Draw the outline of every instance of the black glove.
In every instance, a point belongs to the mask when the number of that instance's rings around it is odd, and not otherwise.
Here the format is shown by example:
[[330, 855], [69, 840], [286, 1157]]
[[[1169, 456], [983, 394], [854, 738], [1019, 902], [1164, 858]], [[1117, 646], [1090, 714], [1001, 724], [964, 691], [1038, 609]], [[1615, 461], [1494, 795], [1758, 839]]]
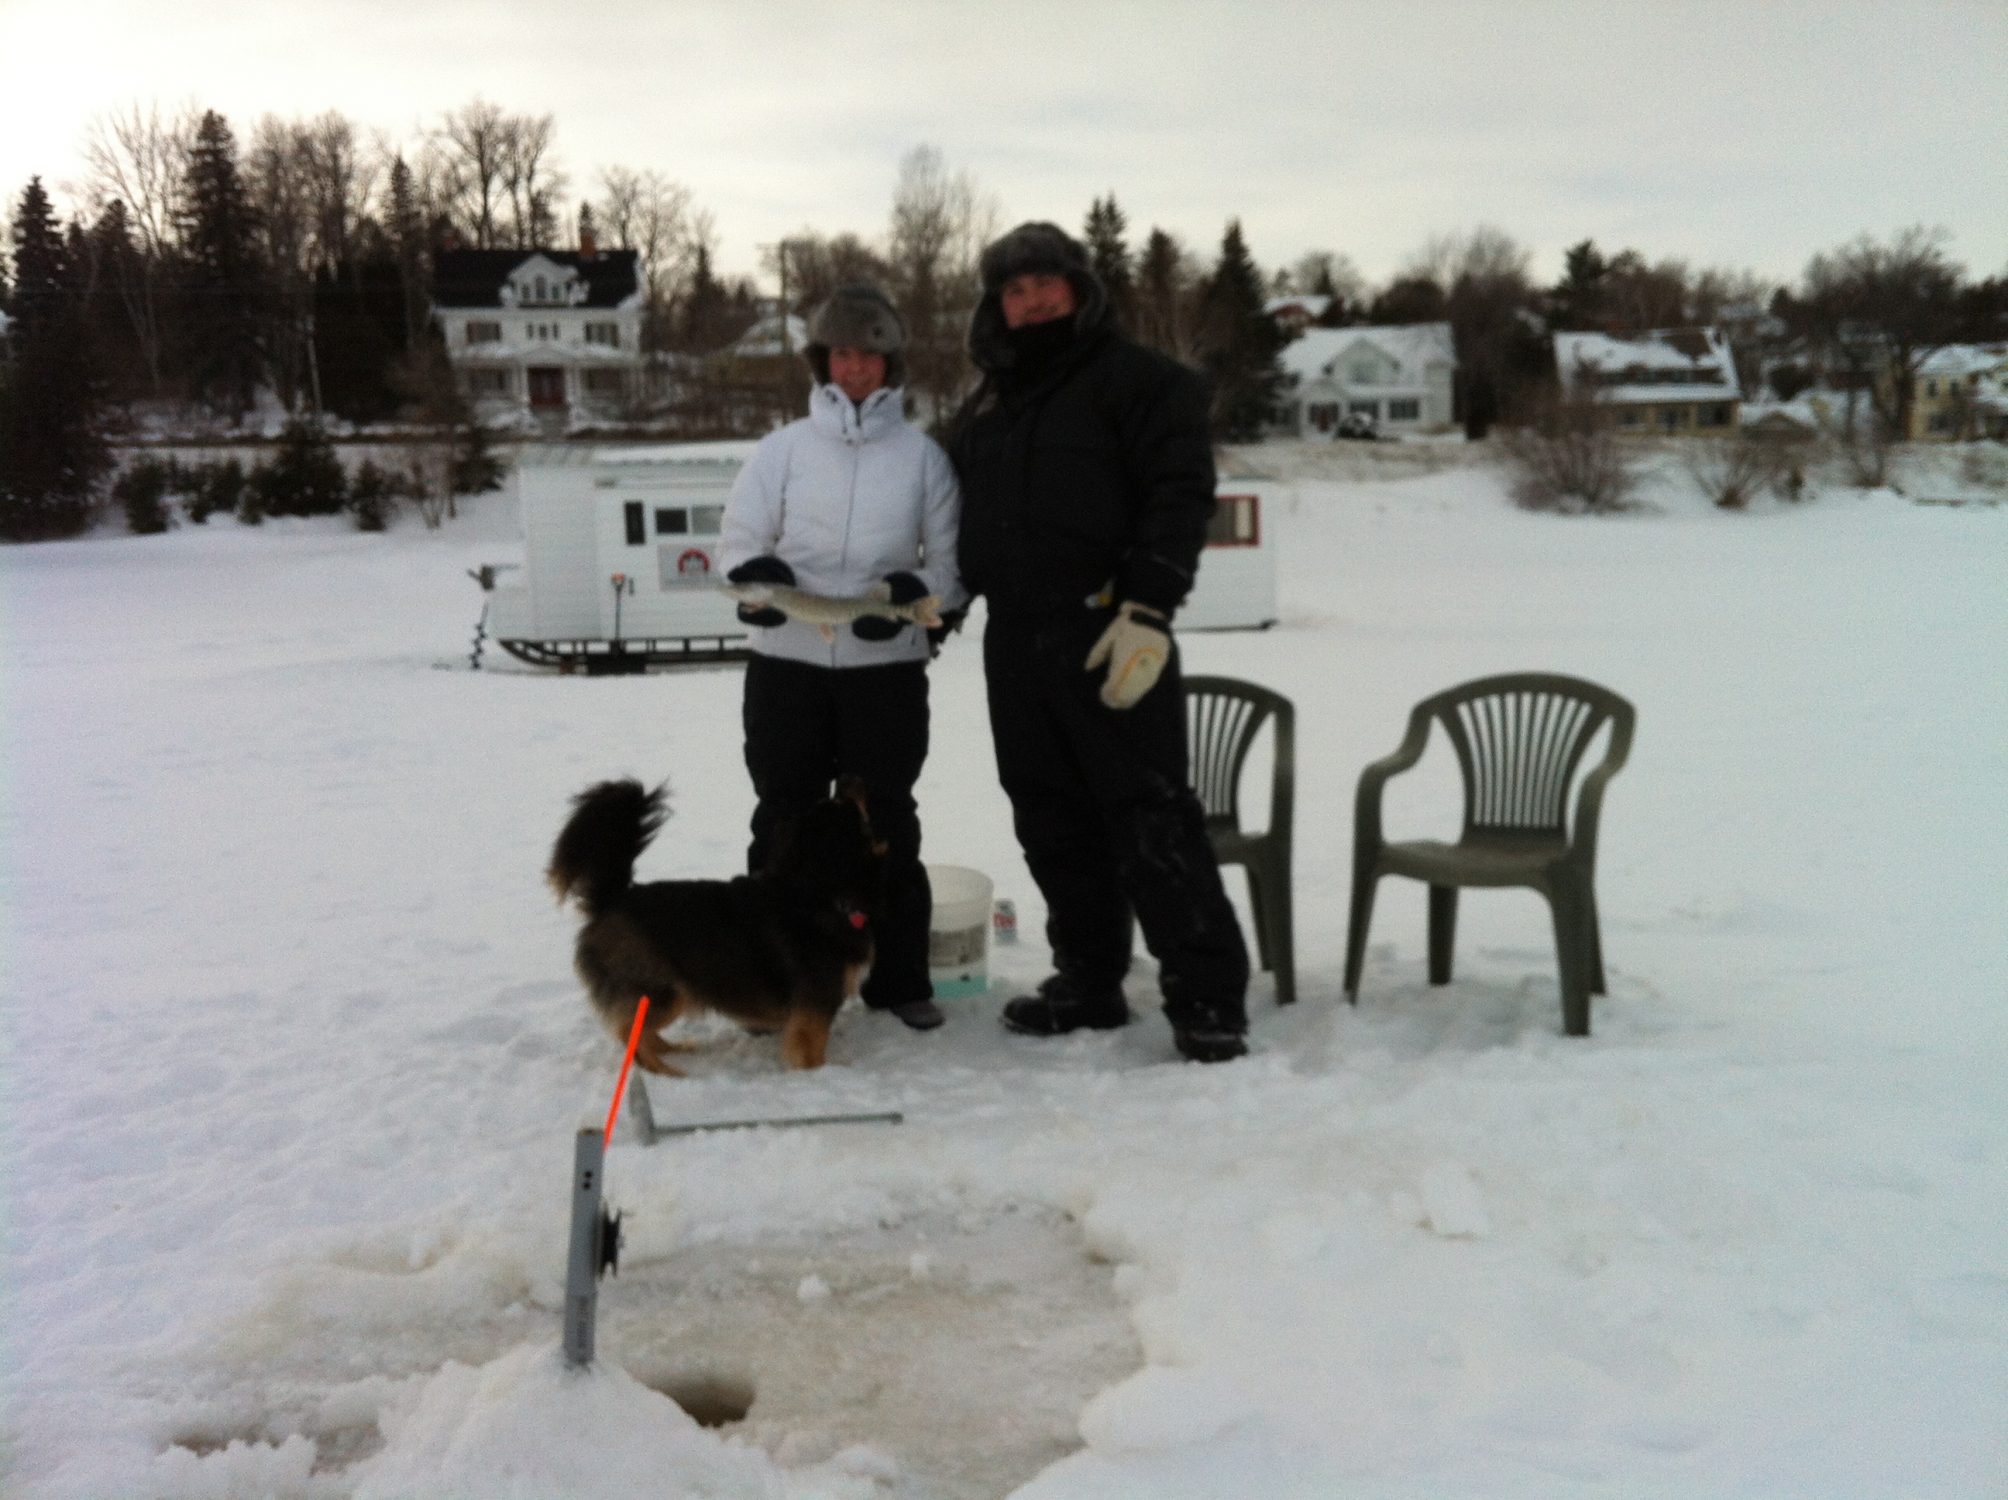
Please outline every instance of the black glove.
[[[896, 604], [909, 604], [928, 596], [929, 590], [923, 580], [911, 572], [897, 571], [885, 576], [883, 581], [890, 590], [889, 602]], [[875, 617], [865, 617], [853, 621], [851, 629], [862, 640], [880, 642], [893, 640], [906, 626], [902, 621]]]
[[[727, 581], [735, 583], [761, 583], [793, 587], [797, 580], [792, 568], [776, 555], [764, 554], [748, 560], [726, 573]], [[770, 627], [786, 624], [787, 615], [772, 606], [758, 608], [741, 603], [736, 610], [738, 622], [747, 626]]]

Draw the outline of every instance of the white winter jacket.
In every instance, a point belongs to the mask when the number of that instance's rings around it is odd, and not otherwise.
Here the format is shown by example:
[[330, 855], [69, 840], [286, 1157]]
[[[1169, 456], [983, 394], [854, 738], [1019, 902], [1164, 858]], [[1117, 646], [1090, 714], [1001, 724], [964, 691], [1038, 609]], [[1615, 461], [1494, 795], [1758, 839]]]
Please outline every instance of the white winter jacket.
[[[961, 497], [949, 460], [938, 444], [906, 422], [901, 391], [882, 387], [857, 406], [834, 385], [824, 383], [811, 391], [809, 415], [763, 437], [736, 480], [724, 517], [721, 567], [727, 573], [758, 555], [773, 554], [792, 567], [798, 589], [833, 597], [857, 596], [897, 570], [915, 573], [948, 611], [968, 602], [955, 562]], [[752, 629], [751, 649], [766, 655], [833, 667], [868, 666], [927, 658], [926, 632], [908, 625], [888, 642], [865, 641], [845, 626], [826, 644], [816, 626], [792, 619], [781, 626]]]

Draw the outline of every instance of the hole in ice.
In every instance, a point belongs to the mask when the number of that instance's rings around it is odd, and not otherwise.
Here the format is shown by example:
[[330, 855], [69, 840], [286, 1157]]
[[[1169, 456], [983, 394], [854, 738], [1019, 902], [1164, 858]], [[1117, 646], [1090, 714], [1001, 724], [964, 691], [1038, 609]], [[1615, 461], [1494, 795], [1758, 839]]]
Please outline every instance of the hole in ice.
[[716, 1428], [745, 1420], [755, 1400], [755, 1388], [750, 1379], [709, 1369], [662, 1368], [643, 1361], [628, 1366], [628, 1373], [639, 1382], [667, 1397], [702, 1426]]

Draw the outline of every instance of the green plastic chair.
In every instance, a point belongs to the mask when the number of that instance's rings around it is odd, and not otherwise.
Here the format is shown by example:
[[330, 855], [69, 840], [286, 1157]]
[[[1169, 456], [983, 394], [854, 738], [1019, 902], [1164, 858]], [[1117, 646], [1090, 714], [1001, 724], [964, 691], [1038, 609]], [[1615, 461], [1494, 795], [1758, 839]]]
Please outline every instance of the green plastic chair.
[[[1451, 979], [1458, 890], [1464, 887], [1525, 887], [1543, 894], [1551, 909], [1557, 948], [1564, 1030], [1571, 1037], [1590, 1032], [1590, 995], [1606, 993], [1594, 875], [1600, 812], [1605, 786], [1628, 759], [1636, 713], [1629, 701], [1596, 684], [1566, 676], [1526, 673], [1478, 679], [1435, 695], [1414, 707], [1402, 746], [1363, 771], [1357, 791], [1353, 878], [1345, 976], [1345, 991], [1355, 1005], [1377, 883], [1383, 875], [1404, 875], [1429, 885], [1428, 958], [1430, 984], [1443, 985]], [[1381, 808], [1385, 782], [1420, 761], [1434, 720], [1443, 726], [1457, 752], [1465, 789], [1464, 824], [1460, 840], [1389, 843], [1383, 838]], [[1572, 828], [1565, 818], [1568, 791], [1587, 747], [1606, 721], [1612, 727], [1604, 760], [1581, 779]]]
[[[1260, 967], [1274, 973], [1278, 1004], [1295, 1003], [1295, 986], [1291, 878], [1294, 789], [1294, 705], [1288, 699], [1260, 685], [1225, 677], [1195, 676], [1184, 679], [1192, 785], [1204, 809], [1208, 835], [1219, 865], [1239, 864], [1247, 871]], [[1251, 749], [1266, 723], [1273, 723], [1275, 736], [1269, 815], [1265, 832], [1251, 833], [1242, 827], [1239, 793], [1241, 774]]]

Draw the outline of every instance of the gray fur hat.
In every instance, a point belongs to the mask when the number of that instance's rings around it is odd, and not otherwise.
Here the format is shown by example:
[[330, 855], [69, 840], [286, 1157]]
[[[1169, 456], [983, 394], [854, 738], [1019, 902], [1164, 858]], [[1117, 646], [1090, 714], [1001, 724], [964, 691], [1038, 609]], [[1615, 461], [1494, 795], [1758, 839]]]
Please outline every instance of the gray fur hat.
[[904, 385], [906, 332], [902, 319], [888, 297], [875, 286], [860, 283], [839, 287], [812, 313], [807, 326], [808, 342], [805, 354], [819, 383], [829, 382], [829, 353], [832, 348], [848, 347], [882, 355], [887, 359], [887, 386]]

